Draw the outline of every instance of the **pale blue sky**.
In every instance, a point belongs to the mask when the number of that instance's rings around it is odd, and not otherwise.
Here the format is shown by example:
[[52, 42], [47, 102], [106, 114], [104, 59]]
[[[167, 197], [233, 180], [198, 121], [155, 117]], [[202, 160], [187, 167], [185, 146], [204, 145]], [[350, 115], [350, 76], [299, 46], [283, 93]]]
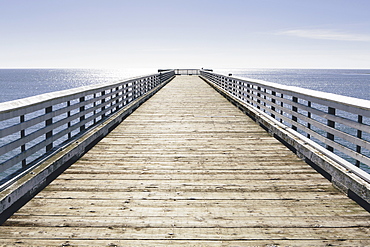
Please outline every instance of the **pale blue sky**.
[[362, 68], [370, 68], [370, 0], [180, 0], [14, 0], [0, 0], [0, 68], [187, 68]]

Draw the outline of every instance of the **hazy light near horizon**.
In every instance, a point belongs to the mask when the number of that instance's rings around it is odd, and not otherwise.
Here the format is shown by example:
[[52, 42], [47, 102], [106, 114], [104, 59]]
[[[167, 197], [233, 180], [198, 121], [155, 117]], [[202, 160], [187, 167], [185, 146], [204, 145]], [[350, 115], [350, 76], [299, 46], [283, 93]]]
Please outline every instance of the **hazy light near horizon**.
[[277, 32], [278, 35], [283, 35], [294, 36], [303, 38], [316, 39], [329, 40], [346, 41], [350, 41], [369, 42], [370, 40], [370, 34], [368, 35], [352, 33], [347, 33], [343, 31], [332, 30], [326, 29], [292, 29], [294, 30], [289, 30]]

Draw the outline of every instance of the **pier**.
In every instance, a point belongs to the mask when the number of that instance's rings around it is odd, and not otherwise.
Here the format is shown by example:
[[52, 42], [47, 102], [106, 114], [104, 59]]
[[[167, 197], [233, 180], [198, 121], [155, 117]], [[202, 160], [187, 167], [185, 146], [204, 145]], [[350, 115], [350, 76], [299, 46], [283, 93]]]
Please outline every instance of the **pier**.
[[[24, 166], [20, 177], [5, 186], [1, 194], [2, 224], [0, 228], [0, 245], [29, 246], [167, 246], [171, 245], [210, 246], [323, 246], [335, 245], [358, 246], [370, 246], [370, 215], [369, 210], [370, 194], [369, 175], [354, 165], [367, 162], [368, 157], [362, 151], [369, 147], [367, 140], [355, 141], [359, 148], [353, 153], [358, 160], [352, 165], [333, 155], [330, 149], [339, 149], [332, 136], [326, 135], [330, 147], [317, 147], [306, 137], [298, 138], [295, 129], [300, 129], [300, 122], [294, 113], [300, 112], [297, 108], [290, 108], [294, 118], [288, 117], [277, 107], [288, 101], [269, 84], [263, 89], [245, 84], [234, 78], [224, 77], [218, 80], [217, 75], [209, 71], [186, 70], [185, 75], [180, 71], [162, 71], [158, 75], [113, 86], [114, 90], [89, 89], [104, 107], [93, 102], [91, 97], [82, 98], [79, 91], [74, 93], [79, 100], [75, 108], [88, 112], [89, 116], [77, 114], [79, 121], [75, 127], [65, 121], [66, 129], [80, 131], [74, 136], [63, 132], [68, 138], [58, 146], [49, 138], [57, 132], [43, 129], [45, 152], [32, 163]], [[356, 112], [365, 118], [369, 112], [359, 101]], [[368, 131], [368, 126], [358, 121], [354, 125], [360, 131]], [[5, 165], [27, 161], [18, 155], [13, 161], [6, 161]], [[255, 88], [255, 98], [241, 94], [239, 89], [249, 93]], [[329, 115], [329, 126], [337, 119], [334, 113]], [[279, 117], [294, 124], [283, 126]], [[298, 95], [294, 95], [291, 100], [299, 105]], [[71, 103], [65, 103], [66, 112], [71, 111]], [[71, 96], [60, 97], [57, 104]], [[267, 100], [276, 104], [269, 108]], [[11, 110], [3, 111], [3, 115], [10, 114]], [[312, 135], [312, 128], [308, 126], [307, 131]], [[50, 118], [47, 116], [40, 120], [45, 122]], [[284, 95], [288, 93], [288, 88], [284, 88]], [[90, 103], [93, 107], [81, 107]], [[48, 125], [59, 122], [54, 119]]]

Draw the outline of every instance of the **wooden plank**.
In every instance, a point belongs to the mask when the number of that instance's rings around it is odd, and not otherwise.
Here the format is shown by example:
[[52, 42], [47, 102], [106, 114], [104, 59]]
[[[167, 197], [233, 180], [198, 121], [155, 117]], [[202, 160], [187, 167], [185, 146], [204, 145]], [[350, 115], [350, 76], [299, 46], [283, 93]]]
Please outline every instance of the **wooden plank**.
[[[107, 201], [102, 201], [104, 204], [97, 202], [92, 202], [88, 204], [73, 201], [73, 206], [67, 205], [61, 199], [59, 202], [53, 201], [52, 207], [46, 206], [42, 203], [35, 203], [18, 211], [17, 215], [25, 215], [32, 210], [32, 215], [51, 215], [52, 211], [55, 215], [74, 216], [103, 216], [107, 215], [121, 217], [141, 216], [145, 215], [149, 217], [159, 216], [163, 217], [192, 216], [204, 217], [210, 216], [214, 217], [218, 215], [222, 212], [222, 217], [251, 216], [298, 216], [302, 215], [309, 216], [366, 216], [362, 209], [353, 206], [351, 202], [346, 203], [340, 200], [336, 200], [336, 204], [332, 202], [325, 202], [318, 200], [313, 201], [303, 200], [248, 200], [226, 203], [218, 203], [214, 200], [210, 200], [201, 202], [183, 201], [149, 201], [147, 204], [127, 203], [123, 201], [117, 201], [107, 204]], [[335, 205], [342, 203], [340, 208]], [[232, 207], [234, 210], [227, 210]], [[272, 207], [274, 210], [269, 211]]]
[[26, 226], [31, 227], [53, 227], [57, 226], [62, 227], [112, 227], [116, 228], [121, 227], [130, 228], [143, 227], [152, 228], [171, 228], [174, 226], [181, 228], [213, 228], [217, 227], [232, 228], [236, 228], [242, 226], [246, 228], [268, 228], [337, 228], [366, 227], [370, 224], [367, 216], [333, 216], [330, 221], [321, 215], [317, 216], [263, 216], [230, 216], [214, 217], [202, 215], [180, 216], [175, 216], [169, 221], [167, 216], [147, 216], [144, 220], [142, 216], [127, 216], [123, 218], [114, 216], [96, 216], [78, 215], [66, 217], [65, 215], [43, 215], [41, 218], [40, 215], [28, 215], [27, 216], [17, 214], [4, 224], [6, 226], [15, 226], [22, 227]]
[[211, 240], [218, 241], [235, 239], [242, 240], [249, 240], [253, 239], [268, 240], [327, 240], [347, 239], [358, 240], [366, 240], [370, 234], [370, 228], [366, 227], [346, 228], [336, 227], [338, 228], [247, 228], [242, 226], [234, 228], [179, 228], [175, 226], [168, 228], [137, 228], [91, 227], [87, 228], [73, 227], [15, 227], [3, 226], [0, 235], [1, 239], [9, 238], [9, 235], [18, 239], [25, 239], [29, 238], [38, 239], [62, 239], [66, 240], [73, 239], [82, 239], [130, 240], [136, 240], [140, 239], [147, 240], [164, 240], [168, 239], [185, 240]]
[[[63, 240], [23, 239], [14, 240], [10, 239], [5, 239], [1, 242], [11, 246], [85, 246], [109, 246], [113, 247], [122, 246], [173, 246], [218, 246], [221, 244], [224, 246], [291, 246], [293, 241], [289, 240], [247, 240], [249, 241], [241, 240], [180, 240], [168, 238], [164, 240], [146, 240], [144, 241], [140, 239], [136, 240], [93, 240], [89, 239], [77, 240], [71, 239]], [[344, 239], [328, 240], [313, 240], [315, 239], [306, 240], [296, 239], [294, 242], [294, 246], [347, 246], [368, 246], [368, 240], [348, 240]]]
[[31, 245], [62, 246], [74, 245], [101, 246], [181, 245], [208, 246], [232, 245], [255, 246], [282, 246], [370, 245], [370, 214], [338, 191], [325, 179], [276, 140], [197, 77], [177, 77], [136, 111], [99, 143], [0, 227], [0, 243], [6, 245], [27, 246]]
[[[164, 200], [168, 199], [175, 200], [212, 200], [216, 199], [223, 200], [237, 200], [260, 199], [278, 199], [282, 200], [299, 199], [313, 199], [317, 198], [338, 199], [345, 197], [333, 188], [329, 192], [321, 189], [314, 191], [305, 191], [299, 190], [293, 191], [280, 191], [276, 192], [264, 191], [257, 191], [233, 193], [227, 192], [209, 192], [205, 193], [201, 191], [193, 191], [183, 192], [179, 194], [174, 189], [171, 191], [154, 191], [148, 192], [134, 190], [132, 191], [100, 192], [98, 188], [94, 191], [63, 191], [43, 192], [34, 198], [55, 199], [53, 198], [68, 199], [72, 198], [89, 199], [120, 200], [132, 199], [139, 200]], [[178, 190], [181, 191], [181, 185]], [[355, 202], [353, 206], [357, 207]]]
[[[72, 173], [67, 173], [60, 177], [58, 181], [68, 180], [71, 183], [78, 183], [83, 180], [91, 180], [95, 182], [98, 180], [127, 180], [131, 182], [131, 180], [182, 180], [186, 175], [188, 179], [195, 180], [200, 180], [204, 181], [208, 180], [217, 181], [218, 184], [225, 180], [225, 183], [231, 179], [241, 181], [268, 180], [292, 180], [296, 181], [309, 180], [311, 181], [315, 178], [316, 174], [306, 172], [296, 173], [276, 172], [268, 174], [264, 174], [262, 170], [235, 170], [233, 173], [228, 170], [212, 170], [208, 172], [196, 172], [189, 170], [173, 170], [170, 179], [168, 175], [171, 172], [164, 170], [158, 170], [154, 172], [151, 170], [143, 170], [128, 170], [121, 172], [114, 173], [109, 170], [98, 170], [84, 174], [80, 174], [83, 170]], [[320, 179], [320, 183], [324, 183], [319, 177], [316, 179]], [[79, 178], [75, 178], [77, 173]]]

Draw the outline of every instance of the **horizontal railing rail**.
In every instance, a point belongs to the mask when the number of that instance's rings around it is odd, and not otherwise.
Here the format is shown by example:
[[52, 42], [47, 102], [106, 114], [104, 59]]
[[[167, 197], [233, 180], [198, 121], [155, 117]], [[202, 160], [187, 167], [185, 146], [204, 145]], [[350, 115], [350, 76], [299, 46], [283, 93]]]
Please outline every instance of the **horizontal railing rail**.
[[200, 70], [198, 69], [175, 69], [175, 74], [178, 75], [200, 75]]
[[262, 81], [249, 79], [232, 77], [214, 73], [207, 71], [200, 71], [201, 76], [224, 90], [229, 92], [232, 96], [261, 111], [283, 124], [319, 144], [344, 159], [359, 167], [370, 170], [370, 101], [338, 95]]
[[95, 126], [102, 122], [116, 112], [127, 106], [136, 99], [148, 93], [148, 92], [171, 79], [175, 74], [174, 70], [163, 71], [163, 72], [146, 76], [134, 78], [119, 82], [99, 85], [94, 85], [40, 95], [18, 100], [0, 103], [0, 178], [3, 182], [13, 175], [20, 172], [57, 149], [62, 145], [69, 142]]

